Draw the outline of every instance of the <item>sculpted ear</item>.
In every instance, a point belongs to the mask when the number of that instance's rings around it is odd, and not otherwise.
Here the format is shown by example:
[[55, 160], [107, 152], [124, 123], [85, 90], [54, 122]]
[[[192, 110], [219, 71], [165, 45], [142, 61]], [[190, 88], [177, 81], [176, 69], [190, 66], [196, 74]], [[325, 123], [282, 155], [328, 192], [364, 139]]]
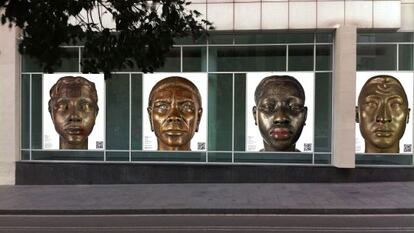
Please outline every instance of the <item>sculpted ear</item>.
[[359, 123], [359, 119], [358, 106], [356, 106], [355, 109], [355, 122], [358, 123]]
[[409, 118], [411, 109], [409, 107], [408, 109], [408, 113], [406, 119], [406, 124], [410, 123], [409, 122]]
[[197, 125], [195, 132], [198, 132], [199, 128], [199, 123], [200, 125], [203, 110], [201, 107], [198, 111], [197, 116], [198, 114]]
[[304, 109], [304, 123], [306, 126], [307, 114], [308, 108], [305, 106]]
[[252, 109], [253, 118], [254, 118], [255, 125], [257, 125], [257, 115], [256, 117], [257, 112], [257, 108], [255, 105]]
[[152, 112], [152, 108], [151, 107], [147, 107], [147, 111], [149, 116], [149, 119], [152, 133], [154, 130], [153, 123]]

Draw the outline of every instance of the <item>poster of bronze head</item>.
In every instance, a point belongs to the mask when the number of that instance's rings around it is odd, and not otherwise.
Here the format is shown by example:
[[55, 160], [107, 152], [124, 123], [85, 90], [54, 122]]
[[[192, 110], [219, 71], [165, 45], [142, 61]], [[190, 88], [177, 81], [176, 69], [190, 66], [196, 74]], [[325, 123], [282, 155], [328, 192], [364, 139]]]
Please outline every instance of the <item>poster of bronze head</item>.
[[87, 150], [99, 150], [104, 149], [104, 140], [105, 88], [104, 79], [102, 74], [57, 73], [55, 74], [44, 74], [43, 79], [43, 85], [42, 102], [43, 108], [42, 112], [43, 116], [43, 149], [51, 149], [70, 150], [74, 149]]
[[281, 152], [312, 152], [314, 143], [314, 73], [310, 72], [260, 72], [256, 73], [247, 73], [246, 78], [246, 137], [246, 151]]
[[356, 83], [356, 100], [355, 115], [356, 153], [412, 153], [412, 139], [413, 126], [412, 122], [413, 86], [413, 73], [405, 72], [357, 72]]
[[160, 151], [205, 151], [207, 148], [207, 132], [206, 123], [208, 114], [207, 109], [207, 90], [208, 88], [207, 75], [203, 73], [159, 73], [157, 74], [144, 74], [143, 80], [143, 150]]

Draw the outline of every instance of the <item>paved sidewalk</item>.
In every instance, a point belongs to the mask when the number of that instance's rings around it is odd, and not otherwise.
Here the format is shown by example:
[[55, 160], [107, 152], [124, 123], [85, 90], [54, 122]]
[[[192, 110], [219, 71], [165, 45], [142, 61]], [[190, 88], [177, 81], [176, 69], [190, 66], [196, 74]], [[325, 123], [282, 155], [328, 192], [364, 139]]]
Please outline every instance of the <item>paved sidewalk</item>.
[[311, 183], [221, 184], [148, 184], [126, 185], [73, 185], [51, 186], [0, 186], [0, 214], [160, 214], [414, 214], [414, 182], [386, 182], [382, 183]]

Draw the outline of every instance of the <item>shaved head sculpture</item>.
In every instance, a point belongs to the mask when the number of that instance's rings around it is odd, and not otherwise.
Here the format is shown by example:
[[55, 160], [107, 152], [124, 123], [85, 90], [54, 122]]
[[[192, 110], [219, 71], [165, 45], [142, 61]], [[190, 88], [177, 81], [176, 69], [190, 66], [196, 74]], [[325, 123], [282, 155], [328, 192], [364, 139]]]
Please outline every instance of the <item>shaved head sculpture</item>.
[[404, 89], [399, 80], [392, 76], [386, 75], [380, 75], [369, 78], [360, 91], [358, 99], [358, 105], [355, 110], [355, 121], [359, 124], [359, 128], [365, 142], [365, 153], [399, 153], [399, 142], [405, 131], [406, 125], [409, 121], [409, 114], [410, 110], [408, 106], [408, 100]]
[[157, 145], [158, 150], [191, 150], [191, 139], [198, 130], [202, 114], [202, 107], [201, 96], [197, 87], [190, 81], [182, 77], [174, 76], [163, 79], [154, 85], [150, 93], [149, 97], [147, 110], [149, 115], [151, 129], [155, 134], [157, 138]]

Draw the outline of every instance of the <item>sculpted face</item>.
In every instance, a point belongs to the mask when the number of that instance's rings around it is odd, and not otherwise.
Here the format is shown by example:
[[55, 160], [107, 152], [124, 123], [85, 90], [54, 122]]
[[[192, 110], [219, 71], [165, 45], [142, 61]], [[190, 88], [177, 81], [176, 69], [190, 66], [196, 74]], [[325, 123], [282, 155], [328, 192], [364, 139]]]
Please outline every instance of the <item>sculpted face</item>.
[[69, 76], [60, 79], [51, 90], [51, 99], [49, 102], [49, 110], [56, 130], [60, 136], [60, 149], [88, 149], [88, 137], [93, 129], [98, 111], [96, 90], [95, 89], [94, 84], [81, 77], [75, 77]]
[[271, 76], [264, 79], [258, 86], [255, 94], [256, 102], [256, 106], [253, 107], [253, 117], [254, 115], [256, 125], [258, 125], [264, 144], [264, 151], [297, 151], [295, 144], [299, 138], [306, 121], [307, 113], [307, 109], [304, 105], [305, 98], [303, 89], [298, 81], [292, 77], [288, 76]]
[[191, 140], [194, 134], [198, 131], [198, 127], [201, 119], [202, 111], [200, 95], [197, 89], [189, 80], [179, 77], [169, 77], [158, 82], [151, 91], [148, 109], [152, 132], [153, 130], [157, 138], [158, 150], [191, 150]]
[[406, 125], [409, 119], [409, 112], [407, 96], [403, 88], [398, 80], [391, 76], [382, 75], [370, 78], [365, 84], [360, 92], [356, 109], [356, 122], [359, 123], [360, 131], [365, 141], [365, 153], [399, 153], [399, 142], [405, 131]]

